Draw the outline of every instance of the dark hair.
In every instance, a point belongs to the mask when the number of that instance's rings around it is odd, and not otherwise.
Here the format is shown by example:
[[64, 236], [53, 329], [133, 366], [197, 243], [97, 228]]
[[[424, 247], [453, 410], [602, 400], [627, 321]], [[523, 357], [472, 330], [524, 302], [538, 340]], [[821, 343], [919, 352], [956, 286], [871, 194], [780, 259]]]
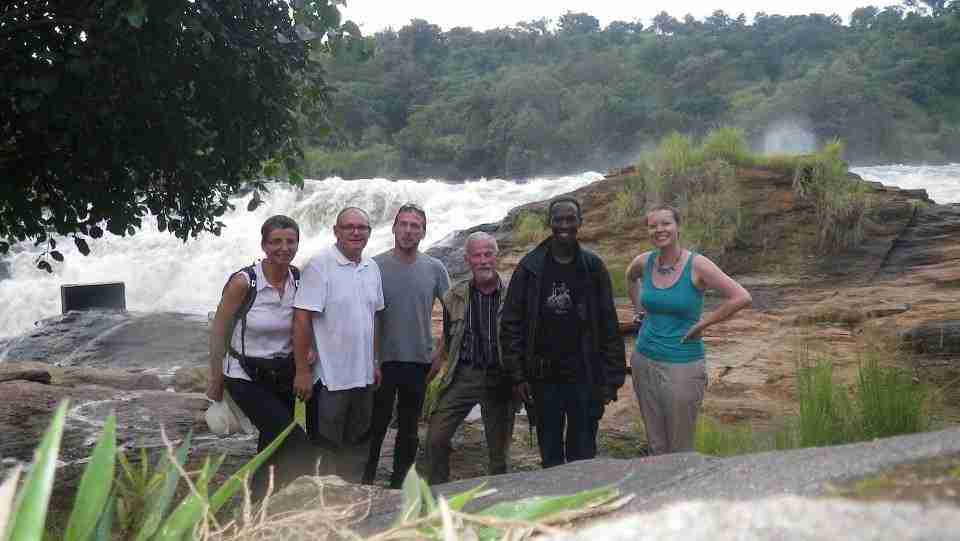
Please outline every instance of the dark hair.
[[416, 203], [409, 202], [402, 205], [397, 211], [393, 225], [396, 226], [401, 213], [411, 212], [416, 214], [423, 220], [423, 228], [426, 229], [427, 218], [424, 209]]
[[550, 201], [548, 208], [547, 220], [548, 224], [552, 218], [552, 214], [555, 206], [559, 204], [571, 204], [575, 207], [578, 220], [582, 222], [582, 210], [579, 201], [573, 197], [569, 196], [560, 196]]
[[662, 204], [651, 207], [645, 214], [645, 217], [654, 212], [663, 211], [665, 210], [671, 212], [672, 215], [675, 222], [678, 226], [681, 224], [681, 217], [679, 209], [673, 206]]
[[369, 214], [361, 208], [354, 206], [348, 206], [343, 209], [338, 213], [336, 217], [335, 226], [339, 226], [342, 216], [346, 213], [351, 210], [356, 211], [360, 213], [364, 216], [368, 223], [369, 226], [370, 220]]
[[263, 224], [261, 228], [261, 239], [262, 243], [267, 242], [268, 237], [274, 230], [281, 229], [292, 229], [296, 232], [298, 241], [300, 232], [298, 225], [292, 218], [284, 215], [274, 215], [267, 219]]

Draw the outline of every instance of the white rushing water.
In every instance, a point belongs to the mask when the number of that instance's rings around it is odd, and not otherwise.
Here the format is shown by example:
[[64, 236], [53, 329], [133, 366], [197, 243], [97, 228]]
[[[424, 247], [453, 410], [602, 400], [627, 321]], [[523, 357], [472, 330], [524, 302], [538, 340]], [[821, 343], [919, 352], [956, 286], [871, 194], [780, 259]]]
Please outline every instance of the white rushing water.
[[[48, 274], [35, 268], [35, 260], [40, 251], [28, 243], [17, 246], [17, 253], [0, 260], [0, 266], [7, 266], [10, 277], [0, 280], [0, 338], [14, 336], [31, 328], [34, 322], [60, 313], [59, 289], [62, 284], [124, 281], [128, 309], [137, 311], [164, 310], [203, 314], [214, 309], [228, 274], [260, 257], [259, 229], [264, 219], [273, 214], [287, 214], [297, 220], [302, 228], [300, 250], [295, 262], [301, 264], [319, 249], [333, 242], [332, 223], [337, 211], [348, 205], [359, 206], [369, 211], [375, 228], [365, 253], [373, 255], [392, 246], [390, 227], [396, 209], [406, 201], [423, 205], [428, 215], [427, 235], [421, 246], [425, 249], [452, 232], [478, 224], [501, 220], [512, 207], [571, 191], [602, 178], [597, 172], [566, 177], [515, 182], [500, 180], [480, 180], [463, 183], [395, 181], [381, 179], [346, 181], [335, 178], [319, 181], [307, 181], [304, 190], [278, 187], [265, 197], [266, 203], [253, 213], [245, 210], [249, 197], [235, 200], [237, 210], [223, 217], [227, 227], [220, 237], [207, 234], [185, 243], [157, 230], [153, 220], [145, 221], [145, 227], [132, 237], [115, 237], [108, 234], [90, 243], [91, 255], [82, 257], [68, 238], [57, 245], [67, 258], [63, 264], [54, 264], [54, 274]], [[852, 169], [864, 178], [903, 188], [923, 188], [938, 203], [960, 203], [960, 163], [943, 166], [872, 166]]]
[[185, 243], [157, 230], [154, 220], [145, 220], [143, 228], [132, 237], [115, 237], [106, 232], [103, 238], [90, 242], [91, 254], [84, 258], [70, 239], [58, 240], [58, 248], [66, 258], [63, 264], [54, 263], [53, 275], [37, 269], [34, 262], [41, 251], [30, 243], [21, 244], [0, 263], [8, 267], [10, 277], [0, 280], [0, 338], [17, 335], [32, 327], [34, 322], [60, 313], [60, 285], [120, 281], [125, 283], [127, 309], [141, 311], [157, 310], [202, 313], [215, 309], [223, 284], [231, 272], [261, 257], [259, 228], [267, 216], [284, 213], [296, 219], [301, 228], [301, 244], [294, 264], [302, 264], [316, 251], [334, 242], [332, 227], [336, 213], [345, 206], [359, 206], [370, 213], [374, 228], [365, 253], [372, 256], [392, 246], [391, 224], [397, 208], [408, 201], [422, 205], [429, 218], [423, 250], [456, 230], [502, 219], [511, 208], [571, 191], [603, 178], [598, 172], [565, 177], [532, 179], [524, 182], [481, 180], [462, 183], [395, 181], [381, 179], [346, 181], [336, 178], [306, 181], [304, 190], [276, 186], [265, 198], [266, 203], [254, 212], [245, 211], [249, 196], [235, 201], [237, 209], [222, 218], [227, 226], [219, 238], [209, 233]]
[[851, 170], [866, 180], [877, 181], [890, 186], [895, 186], [906, 189], [926, 189], [931, 199], [940, 204], [960, 203], [960, 164], [954, 163], [949, 165], [931, 166], [918, 166], [896, 165], [859, 167]]

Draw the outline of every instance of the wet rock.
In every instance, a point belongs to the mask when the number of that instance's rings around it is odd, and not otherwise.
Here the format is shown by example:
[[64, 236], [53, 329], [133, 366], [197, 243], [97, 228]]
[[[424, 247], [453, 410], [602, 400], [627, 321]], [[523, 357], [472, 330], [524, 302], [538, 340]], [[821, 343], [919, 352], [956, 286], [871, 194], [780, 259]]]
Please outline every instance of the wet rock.
[[0, 365], [0, 383], [15, 381], [31, 381], [41, 383], [49, 384], [51, 380], [51, 376], [49, 371], [40, 369], [23, 369], [16, 367], [9, 367]]
[[148, 313], [101, 311], [73, 312], [40, 322], [37, 328], [11, 340], [4, 352], [0, 352], [0, 359], [42, 362], [59, 366], [77, 366], [107, 368], [141, 369], [160, 374], [171, 373], [176, 366], [196, 366], [206, 363], [208, 347], [208, 328], [205, 316], [168, 312]]
[[207, 387], [209, 368], [205, 366], [190, 366], [180, 368], [175, 372], [173, 380], [173, 387], [178, 392], [192, 392], [205, 393]]
[[863, 311], [866, 318], [871, 319], [883, 318], [906, 312], [911, 308], [906, 304], [894, 304], [892, 305], [877, 305], [866, 307]]
[[0, 365], [0, 375], [5, 371], [45, 372], [50, 376], [48, 382], [56, 385], [70, 387], [89, 386], [99, 386], [128, 391], [137, 390], [161, 390], [163, 386], [160, 379], [157, 375], [137, 370], [131, 371], [119, 369], [76, 367], [57, 367], [38, 362], [30, 362], [8, 361]]
[[960, 354], [960, 320], [947, 320], [945, 321], [925, 321], [907, 331], [904, 335], [904, 340], [916, 353], [937, 354]]
[[696, 501], [674, 504], [657, 511], [605, 522], [572, 534], [549, 537], [553, 541], [636, 541], [670, 540], [697, 541], [766, 541], [772, 539], [787, 541], [811, 541], [820, 539], [853, 540], [869, 539], [879, 541], [937, 541], [956, 537], [956, 525], [960, 523], [960, 509], [950, 506], [930, 506], [896, 503], [865, 503], [792, 497], [788, 496], [746, 502]]

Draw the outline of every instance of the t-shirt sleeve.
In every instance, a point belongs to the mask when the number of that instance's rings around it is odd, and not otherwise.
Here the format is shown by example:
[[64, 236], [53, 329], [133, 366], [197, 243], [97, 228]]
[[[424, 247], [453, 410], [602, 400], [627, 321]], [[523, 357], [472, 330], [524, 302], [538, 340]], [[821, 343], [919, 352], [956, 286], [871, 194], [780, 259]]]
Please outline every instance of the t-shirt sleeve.
[[376, 272], [376, 288], [375, 311], [379, 312], [385, 308], [384, 295], [383, 293], [382, 278], [379, 265], [374, 261], [372, 265]]
[[449, 275], [443, 263], [438, 260], [436, 262], [436, 272], [437, 276], [436, 283], [436, 290], [434, 294], [436, 298], [441, 299], [445, 293], [450, 289], [450, 282]]
[[323, 312], [326, 304], [328, 290], [327, 276], [322, 270], [321, 266], [316, 258], [310, 260], [303, 270], [301, 276], [301, 282], [294, 298], [294, 307], [297, 308], [317, 312]]

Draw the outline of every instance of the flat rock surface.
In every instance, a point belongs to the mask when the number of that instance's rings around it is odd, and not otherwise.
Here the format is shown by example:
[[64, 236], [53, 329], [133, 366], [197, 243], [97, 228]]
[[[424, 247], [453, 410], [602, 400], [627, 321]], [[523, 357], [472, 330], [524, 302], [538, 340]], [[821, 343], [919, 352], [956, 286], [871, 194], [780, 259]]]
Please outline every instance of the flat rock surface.
[[960, 508], [906, 504], [829, 501], [785, 496], [745, 502], [713, 501], [695, 501], [676, 503], [655, 511], [600, 523], [572, 534], [547, 537], [552, 541], [761, 541], [777, 540], [790, 541], [849, 540], [896, 541], [941, 541], [958, 538], [957, 526], [960, 522]]
[[176, 367], [205, 364], [208, 347], [208, 329], [205, 316], [168, 312], [143, 313], [137, 312], [90, 312], [74, 312], [41, 321], [34, 330], [9, 341], [0, 353], [0, 362], [7, 360], [36, 361], [59, 366], [79, 366], [102, 368], [142, 369], [161, 374], [170, 374]]
[[[568, 464], [545, 471], [540, 470], [485, 477], [486, 487], [498, 489], [496, 493], [476, 501], [467, 509], [479, 509], [500, 501], [508, 501], [531, 496], [569, 494], [606, 485], [616, 485], [623, 494], [634, 494], [634, 499], [616, 515], [651, 511], [681, 502], [706, 499], [711, 500], [744, 501], [787, 494], [811, 497], [832, 495], [838, 483], [890, 470], [899, 464], [960, 453], [960, 426], [946, 430], [825, 448], [813, 448], [720, 458], [690, 453], [627, 460], [599, 459]], [[375, 531], [386, 527], [393, 521], [396, 505], [374, 504], [371, 514], [362, 525], [361, 531]], [[477, 486], [482, 480], [474, 479], [454, 482], [436, 487], [437, 492], [448, 496]], [[387, 490], [383, 497], [394, 503], [399, 501], [399, 495]], [[377, 509], [387, 510], [387, 514], [376, 514]]]

